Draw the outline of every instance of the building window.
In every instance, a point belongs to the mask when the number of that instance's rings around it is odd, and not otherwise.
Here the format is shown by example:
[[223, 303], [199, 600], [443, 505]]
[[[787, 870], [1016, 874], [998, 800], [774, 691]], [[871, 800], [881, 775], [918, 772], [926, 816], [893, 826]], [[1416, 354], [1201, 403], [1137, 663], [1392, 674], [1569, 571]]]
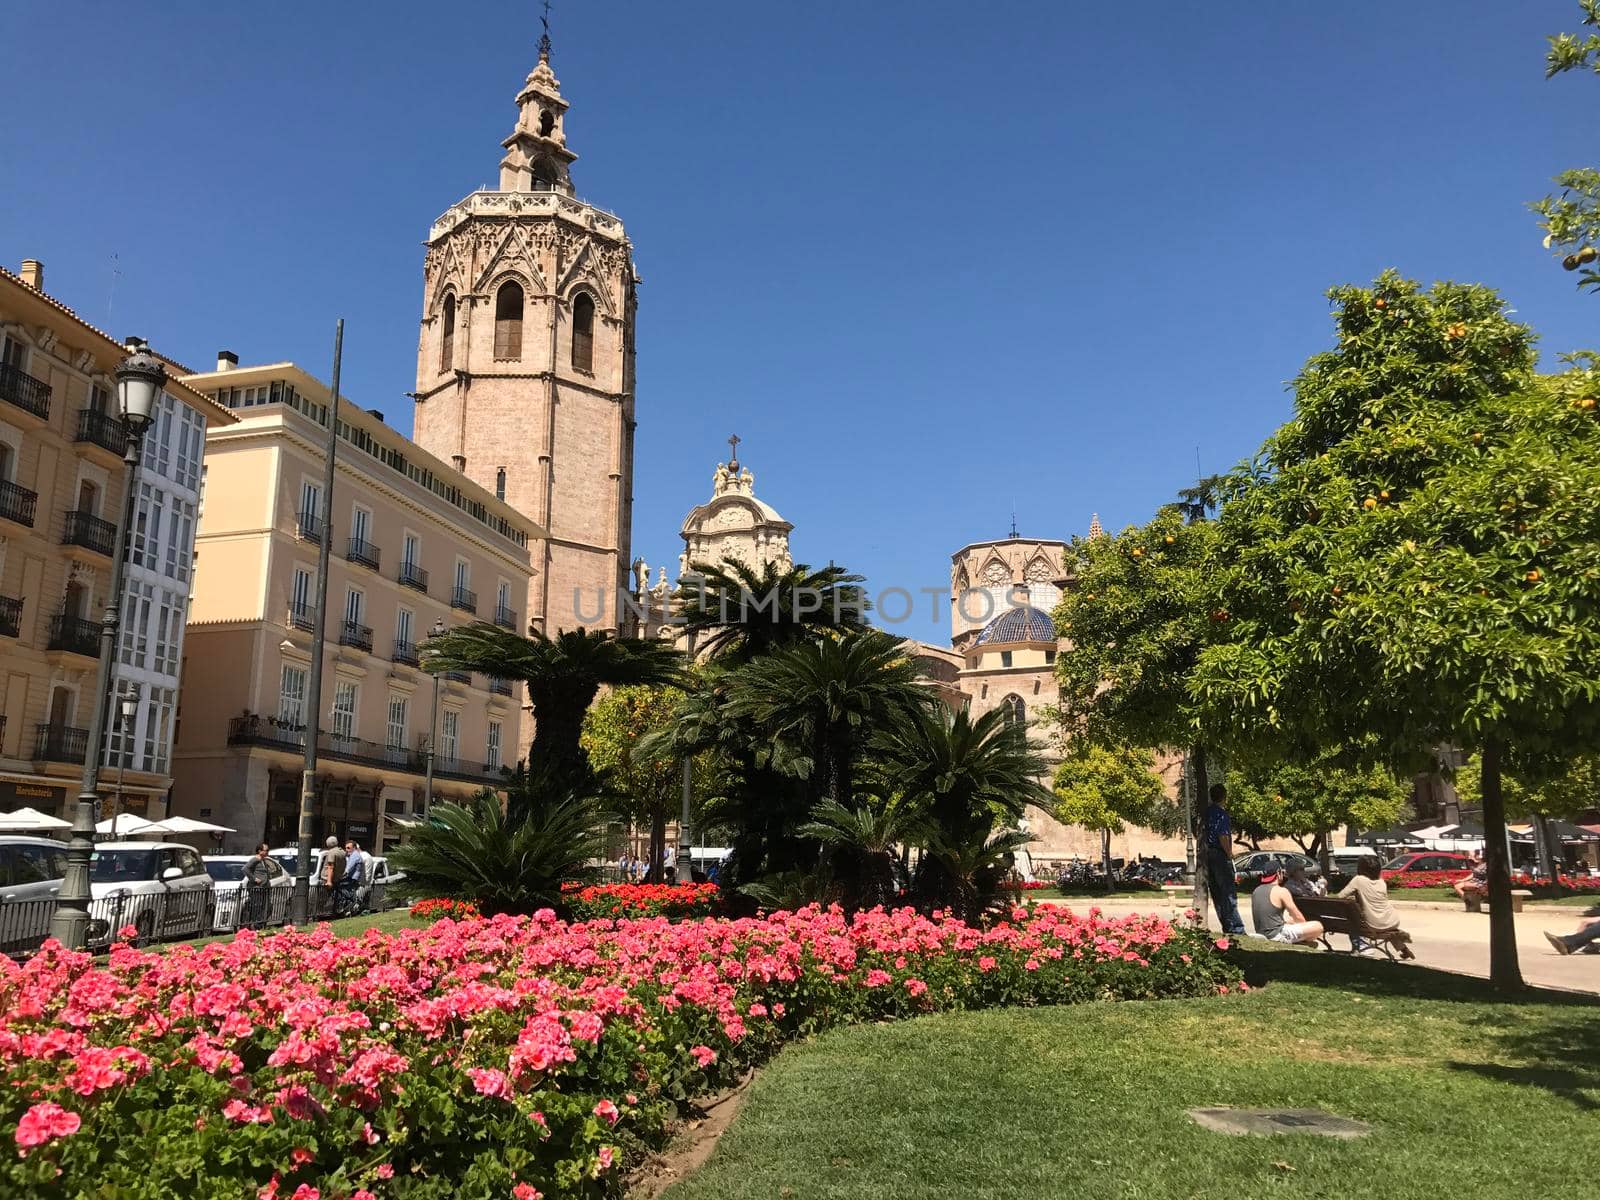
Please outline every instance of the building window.
[[594, 299], [586, 292], [580, 292], [574, 299], [572, 307], [572, 367], [588, 372], [593, 370], [593, 336], [595, 313]]
[[501, 501], [505, 501], [506, 477], [506, 470], [503, 466], [497, 469], [496, 476], [495, 490], [496, 498]]
[[291, 729], [303, 729], [307, 676], [306, 668], [285, 663], [281, 670], [278, 723]]
[[501, 743], [502, 727], [501, 722], [491, 720], [488, 724], [485, 761], [485, 768], [490, 771], [498, 770], [501, 764]]
[[513, 280], [502, 285], [496, 294], [495, 313], [494, 358], [515, 361], [521, 357], [524, 294], [520, 285]]
[[370, 542], [371, 538], [372, 516], [369, 510], [361, 507], [355, 507], [352, 514], [351, 537], [353, 541], [365, 544]]
[[1001, 701], [1007, 712], [1008, 723], [1015, 725], [1022, 725], [1026, 723], [1026, 704], [1020, 696], [1013, 693], [1008, 695]]
[[1001, 666], [1004, 668], [1009, 668], [1013, 666], [1013, 652], [1008, 650], [1001, 652]]
[[441, 715], [440, 746], [440, 757], [447, 760], [453, 760], [457, 758], [459, 741], [459, 712], [452, 710], [446, 710]]
[[1047, 650], [1045, 653], [1045, 661], [1046, 665], [1051, 665], [1055, 663], [1057, 654], [1056, 650]]
[[440, 372], [449, 372], [453, 366], [455, 326], [456, 322], [456, 304], [454, 296], [450, 294], [445, 297], [442, 315], [442, 328], [440, 348]]
[[359, 626], [363, 623], [365, 593], [356, 589], [349, 589], [347, 593], [347, 601], [345, 611], [345, 620], [347, 624]]
[[167, 771], [172, 734], [172, 723], [176, 698], [175, 690], [171, 688], [153, 688], [151, 692], [145, 728], [144, 749], [145, 760], [149, 770], [159, 773]]
[[340, 681], [336, 683], [332, 715], [333, 737], [347, 741], [355, 739], [357, 703], [357, 685], [350, 681]]
[[402, 608], [397, 611], [395, 631], [397, 650], [401, 646], [414, 647], [413, 630], [414, 616], [412, 610]]
[[313, 576], [311, 571], [302, 567], [295, 567], [293, 575], [290, 600], [290, 616], [309, 620], [313, 616], [311, 591]]
[[406, 743], [408, 720], [408, 699], [402, 696], [391, 696], [389, 700], [387, 724], [387, 747], [392, 750], [403, 749]]
[[410, 567], [420, 567], [420, 541], [416, 534], [404, 534], [402, 553], [402, 565]]

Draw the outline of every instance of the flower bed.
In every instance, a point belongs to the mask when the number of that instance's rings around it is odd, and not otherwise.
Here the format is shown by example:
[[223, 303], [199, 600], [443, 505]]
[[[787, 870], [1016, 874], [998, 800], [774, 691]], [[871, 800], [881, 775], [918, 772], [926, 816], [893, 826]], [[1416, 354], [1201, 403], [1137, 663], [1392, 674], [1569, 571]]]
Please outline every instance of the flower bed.
[[[1513, 887], [1531, 891], [1535, 899], [1553, 899], [1574, 896], [1600, 896], [1600, 878], [1559, 874], [1553, 880], [1537, 879], [1523, 872], [1514, 872], [1511, 877]], [[1387, 877], [1387, 882], [1392, 889], [1404, 890], [1428, 888], [1448, 888], [1464, 877], [1460, 872], [1420, 871], [1416, 872], [1397, 872]]]
[[564, 899], [574, 919], [587, 920], [605, 917], [665, 917], [674, 919], [711, 916], [718, 908], [720, 895], [717, 885], [709, 882], [672, 885], [662, 884], [563, 885]]
[[0, 1157], [0, 1195], [158, 1197], [294, 1200], [617, 1194], [622, 1170], [649, 1146], [659, 1146], [677, 1101], [725, 1085], [788, 1039], [843, 1022], [896, 1018], [938, 1010], [1226, 992], [1240, 975], [1203, 932], [1150, 917], [1076, 916], [1064, 909], [1012, 910], [1011, 921], [986, 930], [903, 911], [845, 916], [812, 908], [755, 920], [557, 922], [552, 914], [440, 922], [426, 929], [340, 940], [326, 926], [149, 953], [118, 944], [105, 967], [52, 945], [24, 965], [0, 965], [0, 1136], [16, 1148]]
[[446, 918], [461, 920], [480, 917], [481, 913], [477, 905], [470, 901], [447, 898], [431, 898], [418, 901], [409, 908], [409, 916], [424, 920], [435, 920]]

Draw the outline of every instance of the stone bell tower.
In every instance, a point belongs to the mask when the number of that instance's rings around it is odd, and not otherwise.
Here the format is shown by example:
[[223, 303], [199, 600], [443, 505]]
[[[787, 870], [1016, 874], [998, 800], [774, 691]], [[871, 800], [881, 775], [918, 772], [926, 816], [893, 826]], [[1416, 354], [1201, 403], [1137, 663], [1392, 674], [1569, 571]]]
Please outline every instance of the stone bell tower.
[[503, 145], [498, 189], [473, 192], [433, 223], [427, 239], [415, 399], [414, 440], [542, 526], [549, 536], [529, 548], [534, 574], [518, 629], [619, 628], [618, 589], [628, 584], [633, 470], [636, 277], [628, 238], [619, 218], [575, 198], [564, 124], [568, 106], [551, 68], [548, 33], [539, 42], [539, 60], [516, 96], [519, 117]]

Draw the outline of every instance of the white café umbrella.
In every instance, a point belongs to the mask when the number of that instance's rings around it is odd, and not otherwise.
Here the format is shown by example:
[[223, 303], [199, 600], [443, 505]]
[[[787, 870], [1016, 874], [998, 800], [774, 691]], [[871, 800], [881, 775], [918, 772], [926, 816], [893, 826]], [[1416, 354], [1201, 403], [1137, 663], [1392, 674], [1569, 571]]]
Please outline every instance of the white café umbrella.
[[114, 818], [106, 818], [96, 824], [95, 831], [99, 834], [113, 834], [113, 822], [115, 822], [115, 835], [140, 836], [151, 834], [158, 835], [165, 831], [155, 823], [131, 813], [120, 813]]
[[71, 829], [71, 822], [42, 813], [35, 809], [26, 807], [12, 812], [0, 813], [0, 832], [14, 833], [28, 831], [47, 830], [51, 831]]
[[158, 822], [151, 823], [147, 828], [147, 832], [162, 832], [174, 834], [207, 833], [216, 832], [236, 832], [233, 828], [219, 825], [182, 816], [170, 816]]

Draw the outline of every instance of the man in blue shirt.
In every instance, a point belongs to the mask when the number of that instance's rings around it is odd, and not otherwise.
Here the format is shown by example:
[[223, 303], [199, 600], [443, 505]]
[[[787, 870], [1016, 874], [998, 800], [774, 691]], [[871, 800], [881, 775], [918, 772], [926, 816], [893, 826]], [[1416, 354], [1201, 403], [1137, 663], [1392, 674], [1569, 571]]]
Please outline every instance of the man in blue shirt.
[[1224, 805], [1226, 797], [1225, 787], [1219, 783], [1209, 789], [1209, 804], [1201, 817], [1206, 849], [1206, 865], [1208, 888], [1221, 926], [1226, 934], [1244, 934], [1246, 929], [1238, 910], [1232, 860], [1234, 851], [1231, 835], [1231, 822]]

